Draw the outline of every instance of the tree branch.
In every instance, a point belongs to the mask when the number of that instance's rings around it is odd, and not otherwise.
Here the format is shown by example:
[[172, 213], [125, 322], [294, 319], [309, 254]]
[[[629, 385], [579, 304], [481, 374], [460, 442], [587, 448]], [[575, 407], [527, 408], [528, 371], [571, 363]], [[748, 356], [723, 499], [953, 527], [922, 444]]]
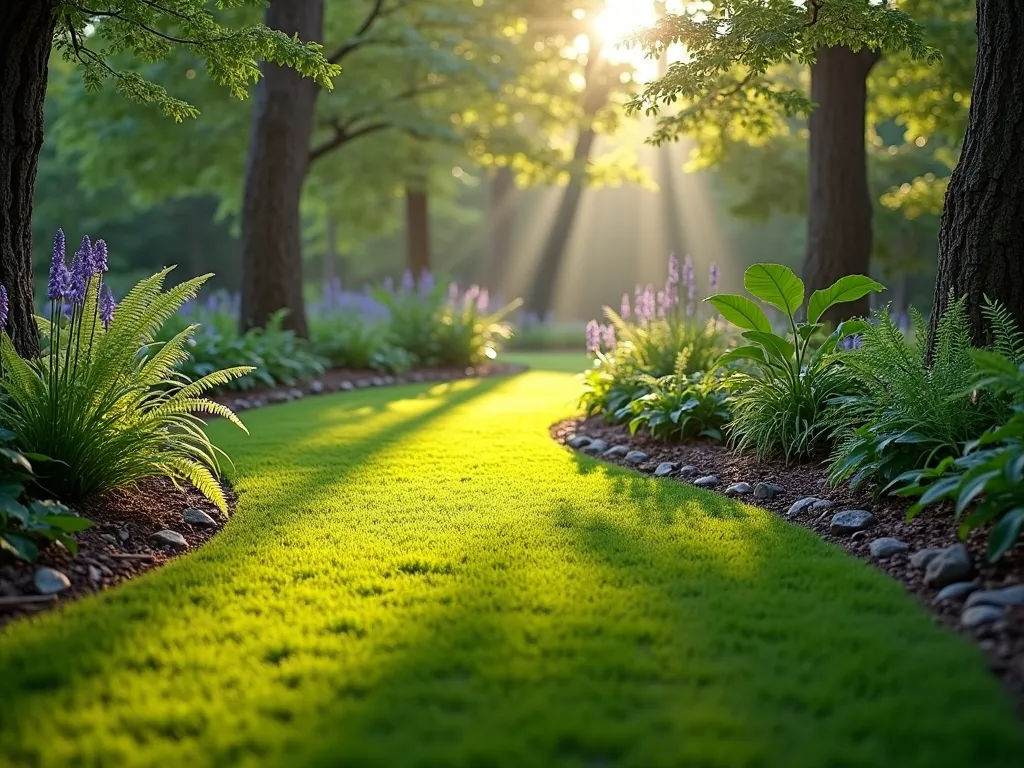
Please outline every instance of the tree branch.
[[363, 37], [379, 19], [386, 15], [386, 11], [384, 7], [385, 0], [374, 0], [374, 4], [353, 36], [328, 57], [330, 63], [337, 64], [368, 41]]
[[340, 147], [364, 136], [379, 132], [393, 127], [391, 123], [384, 121], [372, 123], [355, 130], [350, 130], [337, 121], [333, 123], [334, 133], [332, 137], [318, 146], [311, 148], [309, 155], [309, 161], [310, 165], [319, 159]]

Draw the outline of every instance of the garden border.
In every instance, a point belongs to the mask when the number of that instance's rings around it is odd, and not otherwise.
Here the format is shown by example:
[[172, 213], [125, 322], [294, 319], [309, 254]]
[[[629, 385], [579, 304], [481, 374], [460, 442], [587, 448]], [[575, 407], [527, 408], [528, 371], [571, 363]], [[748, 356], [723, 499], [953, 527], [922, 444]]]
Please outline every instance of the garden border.
[[[575, 437], [596, 437], [607, 442], [607, 450], [619, 449], [611, 454], [590, 457], [652, 476], [662, 464], [674, 463], [675, 469], [655, 477], [683, 483], [715, 474], [717, 481], [705, 490], [732, 489], [733, 484], [748, 483], [746, 494], [723, 493], [737, 501], [758, 506], [789, 522], [812, 530], [827, 543], [842, 547], [848, 554], [870, 563], [901, 583], [939, 623], [974, 642], [985, 655], [989, 667], [1015, 699], [1020, 717], [1024, 720], [1024, 604], [1007, 606], [1001, 620], [966, 629], [961, 623], [963, 598], [934, 602], [938, 590], [924, 583], [924, 567], [912, 564], [914, 553], [928, 547], [946, 548], [959, 542], [951, 521], [940, 514], [924, 514], [907, 524], [904, 516], [910, 501], [889, 497], [874, 499], [865, 490], [851, 491], [848, 487], [828, 488], [825, 467], [809, 463], [786, 466], [783, 461], [757, 460], [753, 455], [741, 454], [720, 443], [702, 440], [667, 444], [643, 435], [631, 435], [624, 425], [610, 425], [599, 417], [574, 416], [560, 421], [550, 427], [551, 438], [575, 454], [586, 447], [567, 445]], [[977, 529], [964, 541], [975, 563], [974, 583], [979, 591], [1018, 585], [1024, 591], [1024, 542], [995, 565], [984, 560], [986, 533]], [[830, 532], [831, 517], [843, 510], [870, 510], [875, 517], [874, 525], [862, 531], [843, 534]], [[911, 549], [881, 558], [871, 555], [870, 542], [880, 537], [893, 537], [911, 542]], [[795, 502], [811, 496], [832, 502], [832, 506], [789, 514]], [[760, 483], [781, 485], [784, 489], [770, 498], [754, 498], [754, 488]], [[697, 470], [681, 476], [680, 469], [689, 466]], [[633, 455], [627, 459], [627, 451], [640, 451], [646, 458]]]

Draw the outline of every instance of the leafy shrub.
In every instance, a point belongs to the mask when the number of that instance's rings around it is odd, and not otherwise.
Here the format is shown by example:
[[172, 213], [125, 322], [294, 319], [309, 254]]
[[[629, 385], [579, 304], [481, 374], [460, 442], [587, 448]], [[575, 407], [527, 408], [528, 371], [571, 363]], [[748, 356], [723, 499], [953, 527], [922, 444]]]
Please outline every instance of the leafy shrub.
[[315, 352], [328, 361], [332, 367], [362, 369], [375, 367], [375, 356], [384, 351], [385, 344], [386, 328], [381, 321], [370, 321], [355, 314], [333, 313], [321, 315], [312, 315], [310, 319], [310, 328]]
[[437, 360], [439, 364], [459, 367], [478, 364], [496, 359], [502, 343], [512, 337], [512, 330], [505, 318], [522, 303], [518, 300], [494, 310], [489, 307], [486, 295], [482, 292], [472, 291], [461, 297], [451, 293], [448, 302], [443, 305], [436, 317], [438, 323], [437, 334]]
[[805, 323], [796, 319], [804, 303], [805, 291], [803, 282], [787, 267], [774, 264], [755, 264], [745, 271], [744, 284], [749, 294], [784, 313], [790, 334], [776, 333], [763, 310], [753, 301], [741, 295], [719, 294], [707, 299], [727, 320], [743, 330], [742, 336], [750, 343], [733, 349], [719, 358], [715, 367], [740, 362], [748, 367], [732, 373], [729, 380], [734, 392], [731, 436], [738, 450], [753, 449], [759, 457], [780, 453], [787, 461], [812, 454], [828, 431], [824, 416], [830, 400], [849, 391], [850, 375], [840, 363], [836, 350], [842, 339], [866, 329], [867, 323], [855, 320], [842, 323], [815, 349], [810, 340], [825, 327], [820, 318], [830, 307], [861, 298], [870, 292], [882, 290], [883, 286], [864, 276], [843, 277], [828, 288], [815, 291], [808, 301]]
[[990, 393], [972, 394], [978, 374], [974, 361], [964, 299], [952, 302], [938, 322], [934, 355], [928, 364], [928, 332], [920, 313], [911, 313], [915, 342], [908, 344], [898, 323], [885, 309], [878, 314], [876, 323], [865, 328], [858, 348], [844, 355], [844, 362], [854, 379], [855, 391], [837, 398], [831, 418], [838, 442], [829, 467], [829, 481], [835, 485], [848, 480], [854, 488], [868, 479], [884, 485], [905, 472], [933, 466], [944, 459], [958, 456], [964, 443], [979, 436], [1006, 415], [1006, 406]]
[[[947, 456], [934, 466], [910, 470], [895, 478], [889, 486], [900, 495], [921, 498], [908, 512], [910, 519], [931, 505], [946, 500], [953, 502], [956, 518], [961, 521], [958, 534], [964, 539], [973, 529], [996, 522], [989, 534], [988, 556], [991, 561], [998, 560], [1014, 545], [1024, 528], [1024, 336], [1014, 327], [1008, 313], [991, 303], [985, 308], [996, 336], [996, 348], [992, 350], [972, 350], [971, 356], [978, 379], [973, 384], [975, 392], [982, 391], [1009, 407], [1009, 414], [1001, 424], [965, 444], [962, 454], [956, 458]], [[967, 516], [963, 517], [975, 502], [979, 502]]]
[[[106, 246], [100, 241], [93, 247], [87, 237], [74, 258], [70, 274], [65, 264], [63, 234], [57, 235], [48, 293], [51, 303], [50, 321], [38, 318], [41, 333], [47, 340], [47, 354], [36, 360], [21, 360], [5, 332], [0, 333], [0, 421], [15, 435], [19, 449], [52, 457], [38, 483], [61, 499], [76, 499], [158, 475], [188, 481], [225, 511], [227, 505], [217, 480], [218, 452], [206, 435], [200, 413], [218, 415], [245, 429], [229, 408], [200, 397], [204, 392], [248, 373], [252, 368], [238, 367], [212, 372], [194, 381], [175, 369], [188, 359], [188, 343], [197, 328], [190, 325], [165, 343], [156, 342], [155, 335], [186, 299], [193, 298], [209, 274], [162, 291], [168, 268], [136, 284], [117, 308], [102, 287], [102, 275], [106, 268]], [[68, 303], [69, 317], [61, 310]]]
[[715, 377], [697, 373], [687, 376], [682, 372], [658, 379], [650, 379], [649, 392], [625, 406], [621, 415], [629, 419], [629, 427], [632, 434], [645, 428], [656, 440], [675, 441], [698, 437], [706, 437], [716, 440], [722, 440], [724, 427], [731, 419], [728, 394]]
[[[79, 516], [62, 505], [54, 502], [23, 499], [24, 487], [36, 480], [33, 468], [28, 456], [13, 447], [17, 436], [8, 430], [0, 428], [0, 551], [31, 563], [38, 557], [40, 543], [60, 541], [73, 555], [77, 552], [77, 544], [72, 534], [91, 527], [91, 522]], [[45, 458], [32, 456], [33, 460], [41, 463]]]
[[628, 354], [620, 350], [613, 349], [606, 352], [600, 350], [596, 351], [592, 366], [582, 374], [583, 392], [580, 401], [580, 406], [587, 416], [603, 415], [609, 423], [622, 423], [630, 417], [624, 410], [634, 401], [649, 393], [652, 378], [639, 371]]

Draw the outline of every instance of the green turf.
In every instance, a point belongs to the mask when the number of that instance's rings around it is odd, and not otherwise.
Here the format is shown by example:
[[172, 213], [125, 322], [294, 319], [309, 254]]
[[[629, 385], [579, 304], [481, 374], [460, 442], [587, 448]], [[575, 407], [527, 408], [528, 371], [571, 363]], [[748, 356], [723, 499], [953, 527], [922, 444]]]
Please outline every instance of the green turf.
[[[240, 509], [226, 530], [199, 552], [114, 591], [0, 632], [0, 765], [37, 766], [547, 766], [807, 767], [1020, 768], [1024, 742], [1011, 705], [971, 644], [939, 628], [894, 581], [774, 516], [677, 483], [661, 482], [569, 454], [550, 441], [546, 428], [571, 410], [580, 385], [568, 374], [541, 370], [506, 379], [412, 386], [313, 398], [248, 414], [251, 439], [216, 424], [212, 432], [235, 457]], [[538, 361], [556, 368], [561, 356]]]

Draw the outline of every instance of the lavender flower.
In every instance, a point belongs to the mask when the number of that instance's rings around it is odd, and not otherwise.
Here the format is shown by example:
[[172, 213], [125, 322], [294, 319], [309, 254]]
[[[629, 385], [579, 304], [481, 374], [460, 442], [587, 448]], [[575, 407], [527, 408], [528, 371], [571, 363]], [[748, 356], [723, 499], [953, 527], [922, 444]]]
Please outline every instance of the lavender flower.
[[690, 302], [694, 301], [696, 290], [696, 283], [694, 265], [691, 256], [687, 255], [684, 260], [682, 274], [682, 284], [687, 288], [687, 297]]
[[415, 282], [414, 276], [410, 270], [406, 270], [402, 277], [401, 288], [403, 292], [410, 292], [414, 288]]
[[662, 318], [666, 316], [668, 309], [668, 295], [665, 290], [659, 290], [656, 295], [656, 311], [657, 317]]
[[114, 298], [109, 286], [105, 286], [99, 300], [99, 316], [105, 329], [109, 328], [112, 322], [116, 306]]
[[719, 269], [717, 263], [712, 263], [709, 269], [709, 286], [712, 293], [717, 293], [719, 282]]
[[613, 350], [617, 343], [615, 327], [611, 324], [603, 326], [600, 330], [600, 334], [601, 342], [606, 350]]
[[477, 299], [477, 311], [481, 313], [486, 313], [490, 304], [489, 297], [489, 293], [487, 289], [481, 289]]
[[419, 290], [420, 294], [424, 296], [429, 295], [433, 290], [435, 285], [435, 281], [431, 272], [425, 270], [420, 277]]
[[0, 284], [0, 330], [5, 329], [7, 324], [9, 309], [9, 303], [8, 294], [6, 288], [3, 284]]
[[631, 313], [630, 302], [628, 293], [624, 293], [621, 300], [620, 307], [620, 317], [625, 320], [629, 318]]
[[453, 282], [449, 284], [448, 291], [448, 298], [450, 303], [454, 305], [457, 301], [459, 296], [459, 287], [457, 282]]
[[52, 260], [50, 269], [47, 296], [52, 301], [62, 301], [70, 291], [70, 278], [65, 259], [65, 236], [62, 229], [58, 229], [54, 239]]
[[393, 279], [388, 275], [383, 282], [383, 286], [385, 291], [390, 294], [394, 292], [394, 283]]
[[679, 260], [676, 254], [673, 251], [670, 255], [668, 263], [668, 283], [672, 285], [678, 285], [680, 278]]
[[588, 353], [593, 353], [599, 351], [601, 343], [601, 330], [596, 320], [591, 320], [586, 327], [586, 345]]
[[100, 239], [96, 241], [92, 250], [92, 270], [94, 275], [100, 275], [108, 270], [108, 251], [107, 246], [104, 240]]
[[75, 303], [80, 303], [84, 301], [88, 283], [93, 275], [92, 269], [93, 263], [93, 247], [87, 235], [83, 237], [81, 248], [75, 253], [71, 269], [71, 282], [68, 297]]

